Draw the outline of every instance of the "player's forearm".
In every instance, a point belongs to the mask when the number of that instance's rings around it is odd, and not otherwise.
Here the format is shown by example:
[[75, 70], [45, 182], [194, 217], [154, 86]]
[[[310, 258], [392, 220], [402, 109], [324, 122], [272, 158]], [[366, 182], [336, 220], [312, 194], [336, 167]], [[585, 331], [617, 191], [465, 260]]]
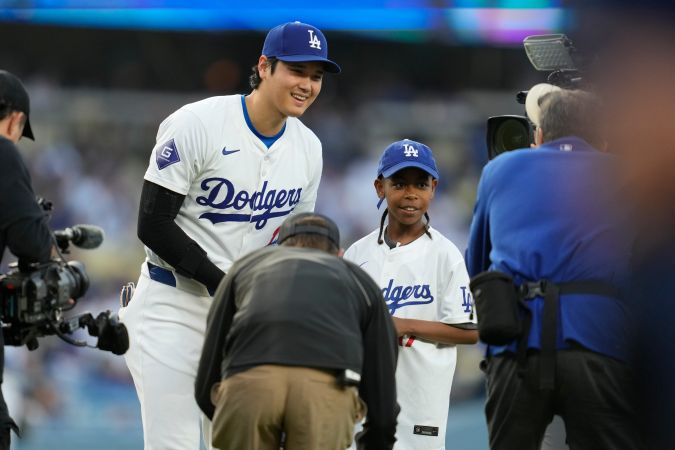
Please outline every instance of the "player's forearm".
[[406, 319], [393, 317], [399, 337], [405, 335], [411, 335], [426, 340], [443, 344], [475, 344], [478, 339], [478, 332], [475, 330], [469, 330], [457, 328], [450, 325], [439, 322], [414, 319]]
[[214, 291], [225, 274], [208, 257], [205, 251], [174, 222], [184, 196], [152, 183], [145, 180], [143, 187], [138, 223], [138, 236], [143, 243], [166, 262], [176, 269], [179, 274], [195, 279], [205, 285], [209, 290]]

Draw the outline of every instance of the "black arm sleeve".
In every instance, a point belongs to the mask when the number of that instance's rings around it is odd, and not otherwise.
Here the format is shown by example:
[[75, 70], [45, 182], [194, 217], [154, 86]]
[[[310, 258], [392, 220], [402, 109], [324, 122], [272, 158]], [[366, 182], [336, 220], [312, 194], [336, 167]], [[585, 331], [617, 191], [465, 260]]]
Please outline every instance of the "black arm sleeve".
[[139, 238], [144, 244], [175, 269], [181, 275], [197, 280], [206, 286], [209, 290], [214, 291], [224, 276], [224, 272], [208, 259], [206, 252], [175, 223], [175, 219], [184, 200], [185, 196], [172, 191], [146, 180], [143, 186], [140, 203], [137, 233]]
[[32, 187], [29, 173], [15, 146], [8, 140], [0, 138], [0, 258], [6, 244], [12, 253], [19, 258], [20, 262], [43, 262], [49, 260], [52, 246], [51, 234], [46, 222], [46, 217], [42, 209], [38, 204]]
[[379, 288], [365, 271], [352, 264], [347, 264], [365, 289], [371, 305], [363, 333], [364, 345], [364, 359], [359, 394], [366, 403], [368, 409], [363, 431], [356, 436], [356, 442], [358, 450], [392, 450], [395, 441], [396, 421], [400, 409], [397, 403], [395, 377], [398, 350], [396, 333], [394, 325]]

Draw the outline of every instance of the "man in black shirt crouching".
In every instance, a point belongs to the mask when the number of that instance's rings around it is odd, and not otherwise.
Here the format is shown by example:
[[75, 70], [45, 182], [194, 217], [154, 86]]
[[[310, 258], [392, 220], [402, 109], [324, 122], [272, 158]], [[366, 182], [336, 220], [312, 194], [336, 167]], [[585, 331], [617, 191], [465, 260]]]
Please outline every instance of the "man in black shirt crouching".
[[340, 258], [339, 233], [335, 223], [320, 214], [304, 213], [287, 219], [281, 227], [278, 239], [280, 247], [267, 247], [251, 253], [235, 263], [217, 290], [209, 315], [205, 341], [196, 381], [196, 398], [201, 409], [213, 422], [213, 446], [220, 449], [278, 449], [284, 434], [286, 448], [297, 450], [305, 449], [342, 450], [351, 444], [355, 422], [365, 414], [361, 398], [368, 408], [364, 430], [357, 438], [358, 449], [389, 449], [393, 447], [398, 407], [396, 402], [395, 375], [397, 353], [396, 332], [379, 288], [362, 269]]
[[[45, 262], [50, 260], [52, 241], [45, 215], [37, 200], [31, 185], [30, 176], [16, 145], [23, 136], [34, 139], [29, 120], [29, 97], [20, 80], [9, 72], [0, 69], [0, 261], [6, 247], [18, 258], [20, 266], [35, 262]], [[0, 450], [10, 449], [10, 429], [19, 430], [9, 415], [2, 393], [0, 391]], [[4, 338], [0, 332], [0, 384], [4, 366]]]

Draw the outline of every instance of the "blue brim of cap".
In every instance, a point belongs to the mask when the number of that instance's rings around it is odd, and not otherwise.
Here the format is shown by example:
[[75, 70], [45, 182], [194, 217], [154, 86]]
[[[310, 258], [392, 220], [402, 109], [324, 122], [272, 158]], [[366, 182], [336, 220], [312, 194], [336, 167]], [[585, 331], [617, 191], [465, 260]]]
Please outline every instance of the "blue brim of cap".
[[439, 173], [425, 165], [418, 163], [410, 161], [411, 162], [403, 162], [395, 165], [383, 171], [381, 174], [383, 177], [387, 178], [399, 171], [406, 168], [413, 167], [418, 168], [430, 174], [434, 179], [439, 179]]
[[285, 56], [277, 57], [277, 59], [287, 62], [315, 62], [313, 61], [322, 62], [325, 64], [325, 70], [330, 73], [340, 73], [341, 69], [339, 65], [332, 61], [328, 59], [316, 56], [317, 55], [294, 55], [290, 56]]

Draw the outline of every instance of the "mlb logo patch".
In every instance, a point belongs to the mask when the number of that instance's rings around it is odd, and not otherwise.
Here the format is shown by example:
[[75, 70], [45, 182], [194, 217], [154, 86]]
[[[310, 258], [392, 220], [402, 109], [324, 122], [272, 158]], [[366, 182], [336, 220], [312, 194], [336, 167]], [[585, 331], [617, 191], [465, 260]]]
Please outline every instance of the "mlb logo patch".
[[172, 139], [167, 142], [161, 146], [156, 149], [156, 161], [159, 171], [170, 165], [179, 162], [180, 158], [174, 139]]

